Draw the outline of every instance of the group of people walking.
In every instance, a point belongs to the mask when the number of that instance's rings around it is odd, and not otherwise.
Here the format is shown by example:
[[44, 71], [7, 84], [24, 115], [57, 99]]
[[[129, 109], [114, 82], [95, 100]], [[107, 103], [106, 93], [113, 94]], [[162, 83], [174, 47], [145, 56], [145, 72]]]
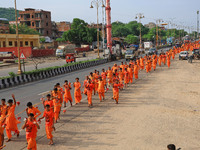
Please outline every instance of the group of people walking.
[[[48, 93], [45, 98], [40, 99], [44, 109], [43, 113], [35, 106], [30, 102], [27, 103], [26, 113], [27, 117], [24, 122], [22, 129], [26, 129], [26, 139], [28, 144], [27, 147], [28, 150], [36, 150], [37, 148], [36, 142], [37, 132], [40, 128], [40, 123], [43, 118], [45, 118], [45, 127], [47, 138], [49, 141], [49, 145], [54, 145], [52, 132], [56, 130], [54, 124], [60, 120], [60, 116], [62, 107], [63, 105], [63, 111], [65, 114], [67, 103], [73, 106], [73, 98], [74, 98], [75, 102], [75, 106], [81, 103], [83, 94], [87, 96], [88, 103], [88, 107], [93, 107], [93, 95], [98, 94], [99, 101], [101, 102], [106, 99], [105, 94], [111, 87], [112, 91], [112, 97], [113, 101], [117, 104], [119, 103], [119, 91], [126, 89], [129, 84], [133, 83], [133, 79], [137, 80], [139, 76], [138, 75], [141, 70], [146, 70], [146, 73], [150, 73], [151, 71], [155, 71], [157, 66], [168, 65], [169, 68], [171, 59], [174, 59], [176, 54], [180, 52], [183, 47], [179, 48], [174, 48], [166, 52], [167, 53], [161, 52], [159, 56], [155, 54], [138, 58], [134, 61], [130, 60], [130, 62], [124, 62], [122, 61], [120, 65], [114, 64], [112, 67], [104, 68], [101, 71], [95, 70], [87, 75], [82, 83], [80, 82], [78, 77], [76, 78], [74, 84], [67, 80], [65, 80], [63, 86], [58, 83], [54, 86], [53, 90]], [[8, 106], [5, 99], [1, 99], [0, 114], [1, 114], [0, 121], [0, 139], [1, 149], [3, 148], [4, 134], [4, 129], [6, 130], [7, 138], [7, 142], [11, 141], [12, 137], [11, 131], [15, 133], [18, 137], [20, 133], [17, 126], [20, 122], [21, 118], [15, 115], [15, 107], [21, 103], [17, 102], [14, 95], [12, 95], [12, 99], [7, 100]], [[72, 97], [71, 93], [73, 87], [74, 89], [74, 97]], [[40, 117], [41, 113], [43, 115]]]

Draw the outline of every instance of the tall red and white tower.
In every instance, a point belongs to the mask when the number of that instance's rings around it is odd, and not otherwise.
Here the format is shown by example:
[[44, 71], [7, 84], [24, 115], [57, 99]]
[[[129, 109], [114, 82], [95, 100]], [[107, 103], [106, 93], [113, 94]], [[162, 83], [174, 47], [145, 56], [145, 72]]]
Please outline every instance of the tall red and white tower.
[[111, 18], [111, 13], [110, 0], [106, 0], [106, 19], [107, 27], [106, 25], [107, 29], [107, 46], [110, 50], [110, 51], [112, 55], [112, 34], [111, 30], [112, 32]]

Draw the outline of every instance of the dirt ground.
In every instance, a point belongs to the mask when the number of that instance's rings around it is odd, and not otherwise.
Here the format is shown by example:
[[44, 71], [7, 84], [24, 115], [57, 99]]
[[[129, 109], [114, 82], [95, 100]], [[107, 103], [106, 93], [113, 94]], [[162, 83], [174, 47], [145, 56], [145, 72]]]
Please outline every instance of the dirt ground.
[[[111, 88], [106, 95], [106, 100], [100, 104], [98, 97], [94, 96], [93, 98], [94, 108], [87, 108], [87, 101], [85, 100], [80, 104], [67, 109], [66, 114], [62, 115], [58, 124], [56, 124], [56, 131], [53, 135], [55, 144], [52, 146], [48, 146], [48, 141], [44, 135], [44, 128], [42, 125], [37, 140], [38, 150], [96, 150], [167, 150], [167, 145], [172, 143], [184, 150], [200, 150], [200, 117], [199, 119], [200, 111], [200, 88], [199, 84], [200, 80], [200, 61], [194, 61], [194, 63], [190, 64], [186, 61], [180, 61], [177, 59], [173, 61], [170, 70], [165, 66], [160, 67], [154, 72], [147, 74], [143, 70], [139, 75], [139, 80], [135, 82], [126, 89], [120, 92], [120, 98], [118, 106], [111, 98], [112, 94]], [[19, 140], [9, 143], [5, 149], [14, 150], [18, 146], [25, 150], [26, 145], [23, 136], [22, 140]]]
[[[140, 75], [140, 79], [136, 83], [131, 85], [125, 90], [120, 93], [120, 100], [118, 105], [114, 104], [113, 100], [111, 100], [111, 90], [106, 94], [107, 98], [106, 102], [95, 104], [95, 108], [89, 109], [84, 108], [87, 106], [86, 100], [83, 104], [68, 110], [64, 119], [69, 121], [60, 125], [54, 135], [56, 144], [51, 147], [43, 144], [47, 142], [46, 138], [43, 138], [38, 141], [38, 149], [46, 150], [55, 149], [61, 150], [65, 149], [76, 150], [123, 150], [167, 150], [166, 146], [171, 143], [175, 144], [177, 148], [180, 147], [184, 150], [200, 150], [200, 117], [199, 119], [200, 111], [199, 103], [200, 98], [199, 94], [200, 88], [199, 84], [200, 80], [200, 61], [196, 61], [190, 65], [187, 61], [174, 60], [170, 69], [165, 66], [160, 68], [155, 72], [148, 74], [144, 73], [144, 70]], [[71, 114], [81, 112], [75, 117]], [[94, 101], [97, 101], [97, 97], [94, 97]]]

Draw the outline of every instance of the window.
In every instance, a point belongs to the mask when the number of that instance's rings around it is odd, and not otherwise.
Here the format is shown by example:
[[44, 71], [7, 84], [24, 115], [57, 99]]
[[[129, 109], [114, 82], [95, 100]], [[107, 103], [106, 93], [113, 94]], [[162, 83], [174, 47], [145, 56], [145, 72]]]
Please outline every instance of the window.
[[6, 43], [7, 42], [3, 41], [3, 47], [6, 47]]
[[48, 18], [48, 15], [46, 15], [46, 18]]
[[34, 22], [32, 22], [32, 26], [34, 27]]
[[48, 23], [46, 23], [46, 26], [48, 26]]
[[9, 41], [9, 46], [12, 46], [12, 41]]
[[25, 45], [28, 46], [28, 41], [25, 41]]
[[49, 32], [47, 30], [46, 34], [47, 32], [47, 36]]
[[23, 43], [24, 42], [20, 41], [20, 47], [23, 47]]
[[34, 15], [32, 15], [32, 18], [34, 18]]

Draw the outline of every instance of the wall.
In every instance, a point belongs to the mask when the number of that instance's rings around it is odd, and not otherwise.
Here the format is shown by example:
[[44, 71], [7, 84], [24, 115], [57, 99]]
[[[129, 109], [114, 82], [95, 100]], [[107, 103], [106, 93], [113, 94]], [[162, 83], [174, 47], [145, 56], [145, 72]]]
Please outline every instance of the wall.
[[[16, 56], [14, 57], [18, 57], [18, 54], [17, 47], [6, 47], [8, 48], [4, 47], [2, 48], [0, 48], [0, 52], [11, 52]], [[22, 52], [23, 52], [23, 53], [26, 57], [30, 57], [32, 54], [32, 48], [30, 47], [20, 47], [20, 56]]]
[[[21, 56], [22, 51], [26, 58], [33, 56], [31, 57], [38, 57], [51, 56], [55, 56], [55, 50], [51, 49], [43, 50], [32, 50], [32, 48], [30, 47], [20, 47], [20, 54]], [[0, 48], [0, 52], [14, 52], [12, 53], [16, 56], [14, 57], [18, 57], [18, 54], [17, 47], [13, 47], [9, 48]]]
[[55, 56], [55, 50], [51, 49], [47, 50], [32, 50], [32, 56], [35, 57], [42, 57], [51, 56]]

